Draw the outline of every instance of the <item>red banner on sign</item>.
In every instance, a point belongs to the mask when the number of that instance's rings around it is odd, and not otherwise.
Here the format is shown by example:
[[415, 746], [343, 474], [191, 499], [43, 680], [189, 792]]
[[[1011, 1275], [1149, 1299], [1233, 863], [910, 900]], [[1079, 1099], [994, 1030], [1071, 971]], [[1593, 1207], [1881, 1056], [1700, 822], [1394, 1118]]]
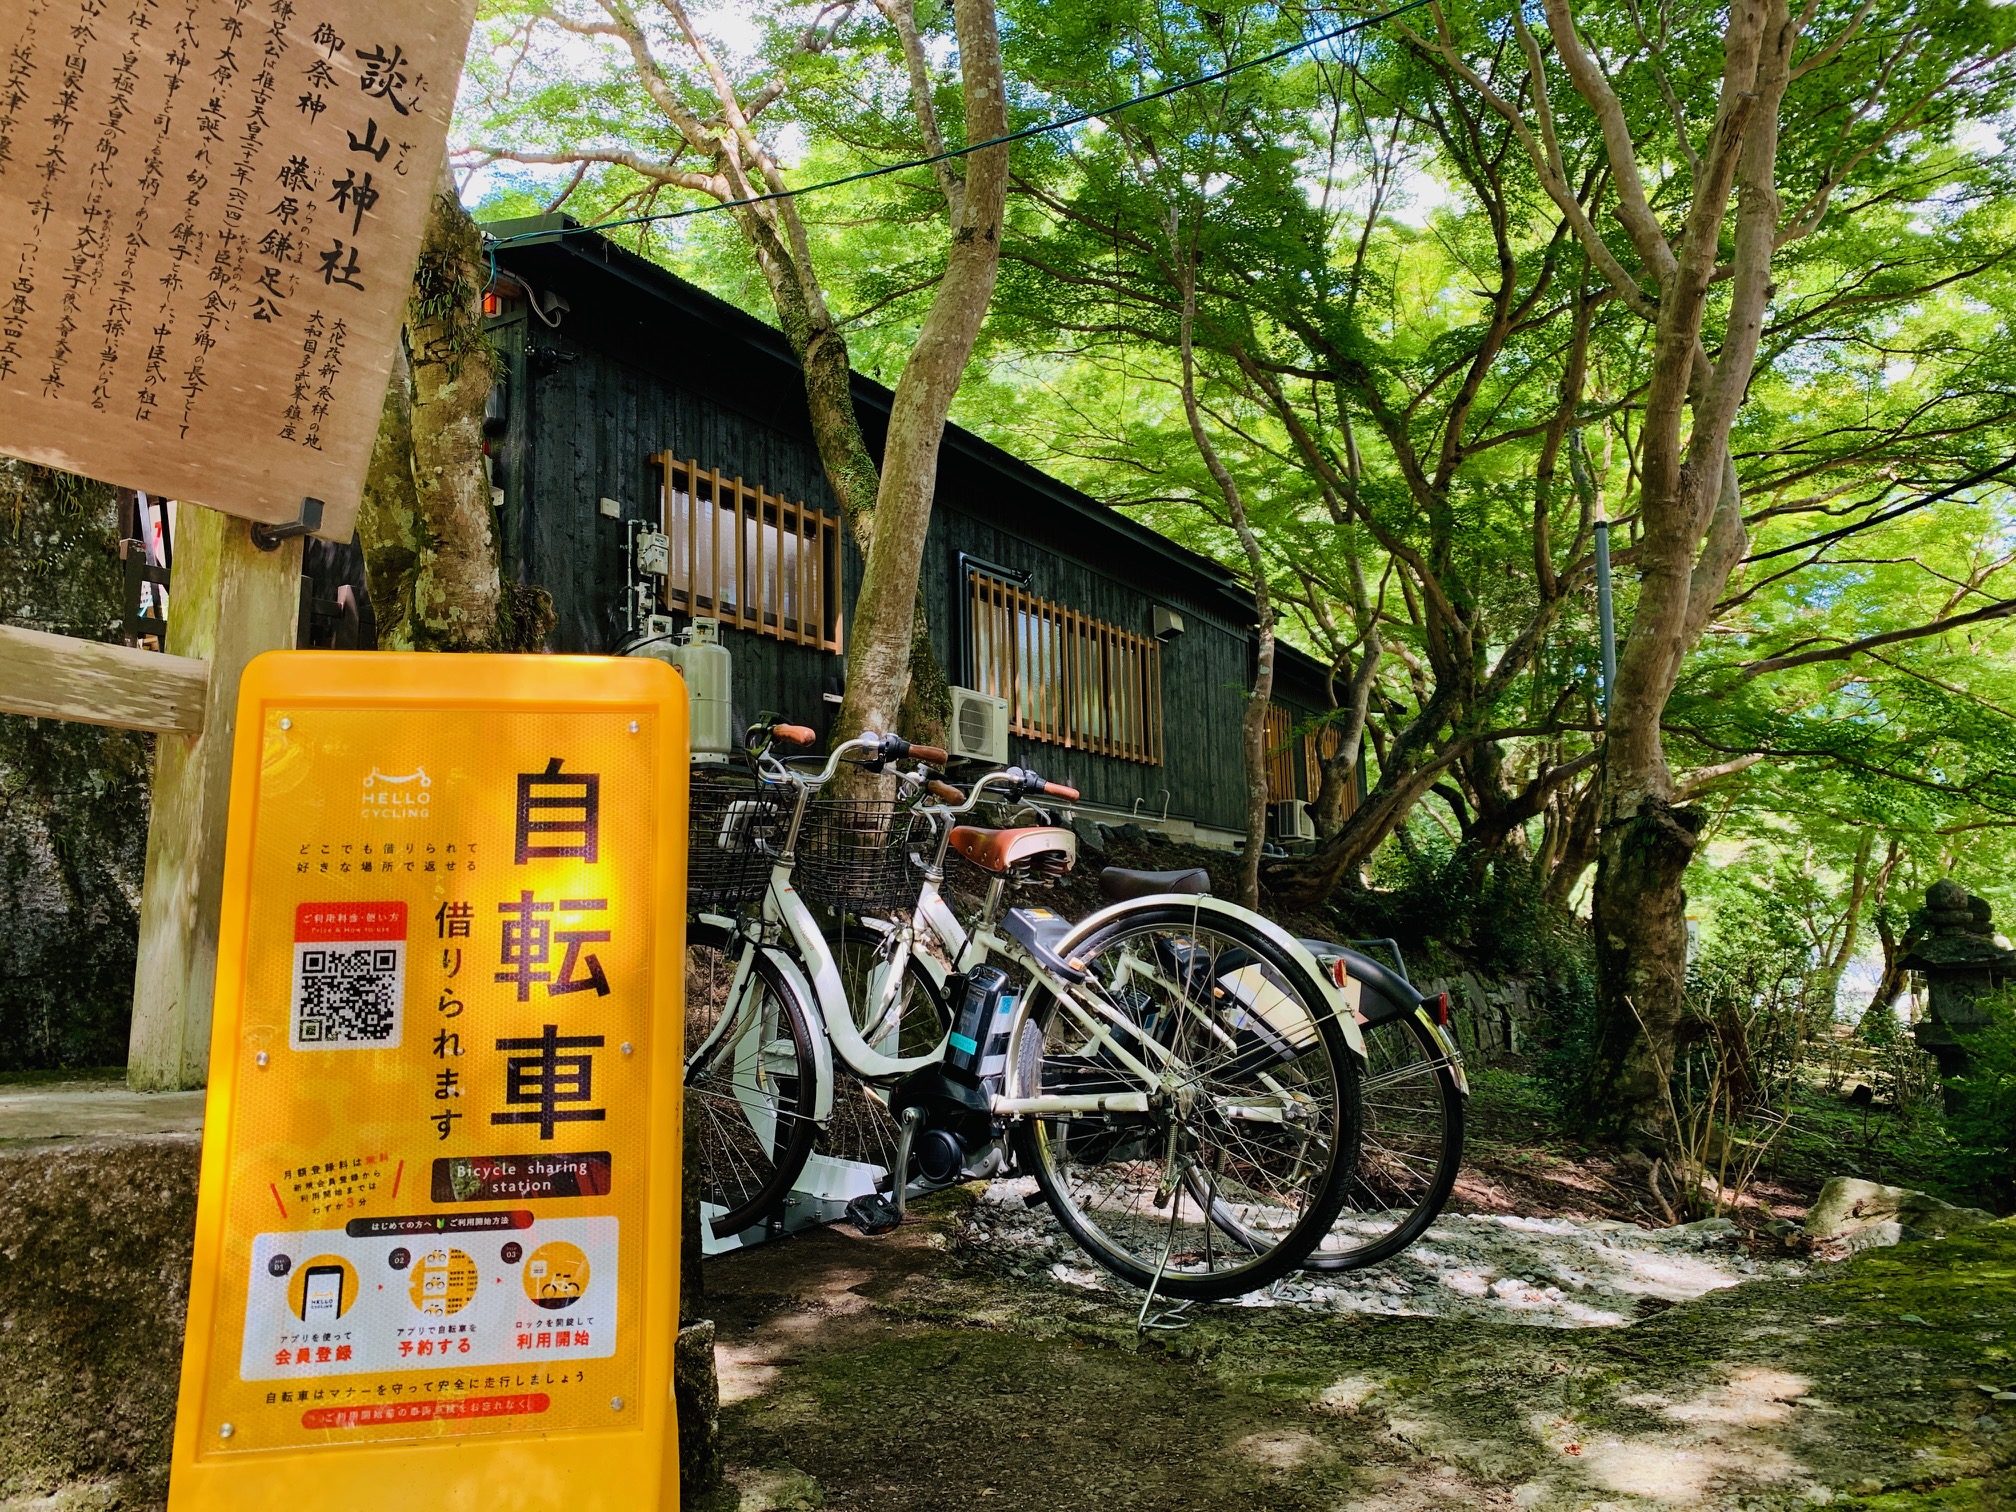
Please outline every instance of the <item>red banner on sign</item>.
[[323, 943], [341, 941], [370, 941], [405, 940], [407, 936], [407, 904], [403, 901], [380, 902], [302, 903], [296, 906], [294, 935], [295, 943]]

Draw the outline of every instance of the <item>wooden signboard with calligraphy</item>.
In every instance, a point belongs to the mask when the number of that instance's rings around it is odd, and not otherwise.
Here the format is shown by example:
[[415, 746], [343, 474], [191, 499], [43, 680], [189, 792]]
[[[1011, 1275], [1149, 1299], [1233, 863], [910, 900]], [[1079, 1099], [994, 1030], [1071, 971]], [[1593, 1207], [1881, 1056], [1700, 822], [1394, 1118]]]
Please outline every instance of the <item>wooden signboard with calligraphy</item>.
[[470, 30], [475, 0], [0, 0], [0, 452], [258, 520], [294, 521], [306, 496], [324, 501], [320, 535], [349, 539]]

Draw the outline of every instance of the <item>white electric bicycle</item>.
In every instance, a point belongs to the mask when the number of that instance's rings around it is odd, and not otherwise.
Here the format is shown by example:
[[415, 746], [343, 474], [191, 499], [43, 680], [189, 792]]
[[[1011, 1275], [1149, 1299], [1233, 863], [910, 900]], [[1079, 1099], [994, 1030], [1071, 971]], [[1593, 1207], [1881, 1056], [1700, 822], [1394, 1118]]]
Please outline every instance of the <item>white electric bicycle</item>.
[[[860, 1196], [850, 1210], [866, 1228], [896, 1221], [907, 1191], [1001, 1171], [1012, 1158], [1031, 1174], [1067, 1232], [1115, 1276], [1174, 1297], [1210, 1300], [1248, 1292], [1295, 1268], [1330, 1230], [1357, 1162], [1360, 1047], [1351, 1014], [1307, 949], [1266, 920], [1196, 890], [1162, 891], [1162, 874], [1128, 874], [1130, 895], [1075, 925], [1043, 909], [1001, 907], [1008, 879], [1069, 866], [1077, 843], [1070, 830], [1048, 824], [993, 830], [954, 824], [985, 796], [1076, 798], [1072, 791], [1016, 769], [983, 778], [970, 795], [932, 781], [934, 803], [812, 801], [850, 753], [881, 766], [907, 756], [942, 762], [942, 752], [868, 735], [838, 749], [815, 777], [766, 754], [747, 795], [706, 806], [694, 842], [725, 854], [751, 842], [772, 858], [758, 914], [702, 914], [695, 948], [712, 956], [689, 1009], [688, 1087], [701, 1128], [705, 1210], [719, 1236], [761, 1219], [782, 1200], [821, 1139], [878, 1143], [862, 1166], [885, 1168], [884, 1191]], [[941, 888], [948, 847], [992, 875], [987, 899], [970, 931], [945, 902]], [[796, 791], [790, 814], [762, 806], [762, 790]], [[826, 907], [845, 971], [804, 894]]]

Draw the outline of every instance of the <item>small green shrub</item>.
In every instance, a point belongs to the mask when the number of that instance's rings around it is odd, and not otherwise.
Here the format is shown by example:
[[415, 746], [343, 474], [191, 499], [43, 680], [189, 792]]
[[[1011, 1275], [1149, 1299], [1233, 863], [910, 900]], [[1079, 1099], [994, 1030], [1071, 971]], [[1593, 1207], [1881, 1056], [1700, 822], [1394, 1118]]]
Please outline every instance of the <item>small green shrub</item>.
[[2005, 988], [1986, 1001], [1990, 1021], [1979, 1028], [1958, 1034], [1971, 1059], [1968, 1075], [1947, 1081], [1946, 1129], [1951, 1140], [1956, 1174], [2004, 1211], [2016, 1205], [2016, 988]]

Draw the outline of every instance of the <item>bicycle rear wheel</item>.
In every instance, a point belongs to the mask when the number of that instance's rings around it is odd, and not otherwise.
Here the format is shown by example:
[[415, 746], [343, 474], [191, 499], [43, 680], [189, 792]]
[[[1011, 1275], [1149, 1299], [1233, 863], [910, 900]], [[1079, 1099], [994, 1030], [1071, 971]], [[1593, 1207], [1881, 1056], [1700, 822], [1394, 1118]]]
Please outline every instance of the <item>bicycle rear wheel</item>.
[[[1015, 1051], [1017, 1095], [1073, 1095], [1152, 1091], [1148, 1113], [1024, 1117], [1016, 1128], [1017, 1151], [1066, 1231], [1101, 1265], [1124, 1281], [1178, 1298], [1219, 1299], [1250, 1292], [1291, 1271], [1332, 1226], [1356, 1159], [1359, 1117], [1358, 1065], [1321, 987], [1262, 931], [1235, 918], [1177, 903], [1130, 909], [1071, 947], [1091, 975], [1071, 1004], [1040, 993]], [[1149, 1066], [1168, 1060], [1161, 1087], [1150, 1088], [1089, 1030], [1095, 1021]]]
[[1447, 1055], [1415, 1010], [1363, 1026], [1368, 1061], [1362, 1084], [1364, 1113], [1359, 1160], [1348, 1187], [1344, 1207], [1333, 1226], [1303, 1263], [1307, 1269], [1342, 1271], [1371, 1266], [1397, 1255], [1418, 1239], [1441, 1213], [1458, 1175], [1463, 1147], [1465, 1100]]
[[[686, 974], [687, 1116], [696, 1121], [701, 1207], [716, 1238], [727, 1238], [771, 1217], [803, 1169], [819, 1132], [813, 1117], [817, 1088], [809, 1017], [791, 984], [760, 951], [739, 998], [729, 1001], [743, 942], [718, 926], [696, 923], [688, 928]], [[725, 1014], [730, 1021], [707, 1043]]]

